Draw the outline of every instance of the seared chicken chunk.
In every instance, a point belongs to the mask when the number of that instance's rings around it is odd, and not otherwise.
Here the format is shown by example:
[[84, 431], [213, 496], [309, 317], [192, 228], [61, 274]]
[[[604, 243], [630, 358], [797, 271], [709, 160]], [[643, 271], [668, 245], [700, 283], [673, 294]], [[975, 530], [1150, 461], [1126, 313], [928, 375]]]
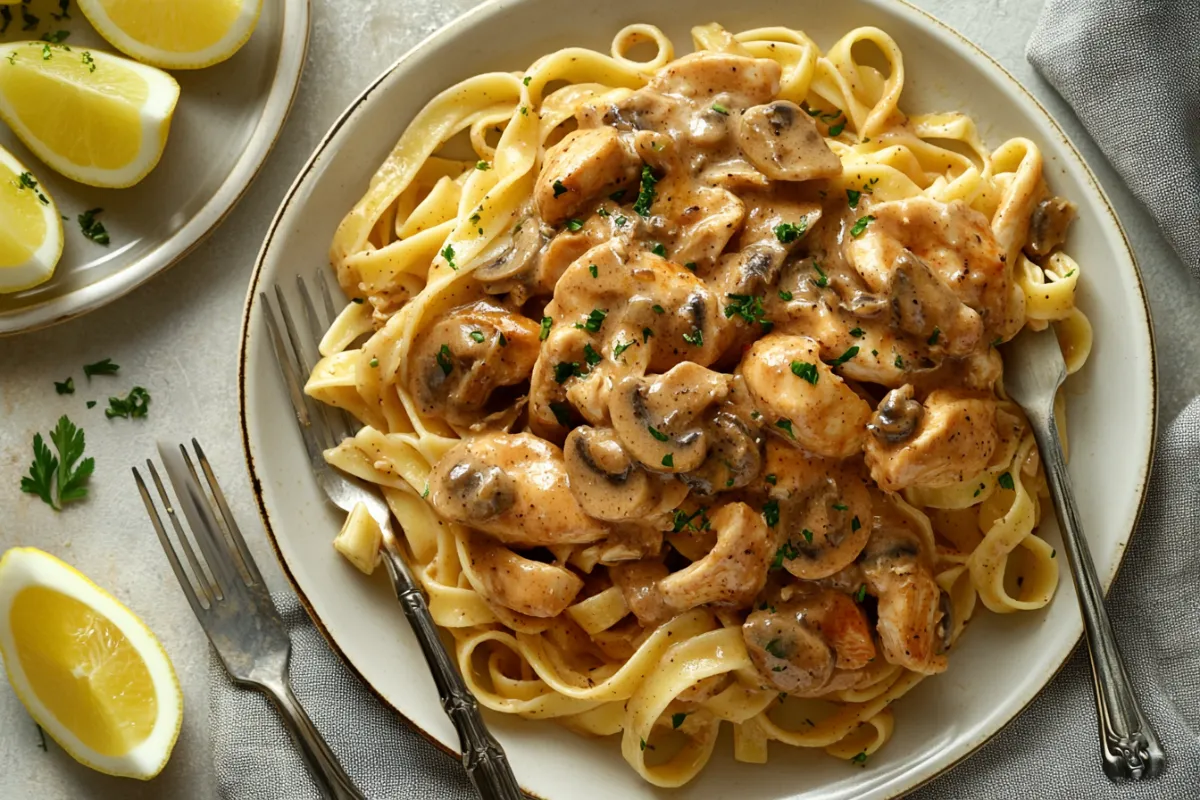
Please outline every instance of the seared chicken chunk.
[[573, 131], [548, 150], [534, 189], [535, 204], [542, 219], [553, 226], [575, 215], [592, 201], [636, 180], [642, 167], [630, 148], [621, 139], [617, 131], [611, 128], [604, 127]]

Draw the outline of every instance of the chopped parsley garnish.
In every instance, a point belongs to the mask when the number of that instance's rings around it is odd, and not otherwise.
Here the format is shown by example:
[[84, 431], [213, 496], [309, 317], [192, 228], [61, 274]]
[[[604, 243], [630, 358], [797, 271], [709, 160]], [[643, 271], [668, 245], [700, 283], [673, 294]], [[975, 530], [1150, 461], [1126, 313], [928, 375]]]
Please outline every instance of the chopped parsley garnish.
[[846, 121], [843, 121], [829, 128], [829, 134], [831, 137], [835, 137], [841, 134], [844, 129], [846, 125]]
[[689, 334], [683, 334], [682, 338], [686, 342], [695, 346], [703, 346], [703, 332], [699, 329], [695, 329]]
[[427, 499], [430, 493], [430, 487], [427, 481], [423, 492], [421, 495], [422, 499]]
[[819, 373], [815, 365], [811, 363], [798, 361], [791, 361], [791, 371], [797, 376], [813, 385], [817, 385], [819, 378]]
[[894, 366], [898, 369], [904, 369], [904, 362], [901, 356], [897, 354], [894, 360]]
[[672, 722], [672, 726], [675, 730], [679, 728], [690, 713], [687, 712], [674, 713], [671, 718]]
[[96, 406], [97, 402], [94, 400], [89, 400], [87, 401], [86, 402], [86, 406], [89, 410], [90, 409]]
[[444, 375], [448, 376], [452, 371], [454, 366], [451, 356], [451, 352], [447, 344], [442, 344], [436, 355], [436, 360]]
[[498, 343], [500, 347], [507, 347], [507, 340], [502, 332], [498, 336]]
[[[701, 507], [689, 515], [682, 509], [676, 509], [673, 516], [673, 533], [679, 533], [685, 529], [689, 529], [697, 531], [702, 531], [709, 528], [710, 523], [706, 515], [707, 507]], [[694, 522], [696, 517], [700, 517], [699, 523]]]
[[802, 535], [808, 543], [812, 543], [813, 539], [813, 532], [806, 528], [801, 530]]
[[636, 213], [644, 217], [648, 217], [655, 198], [655, 186], [658, 181], [649, 165], [643, 165], [641, 175], [639, 194], [633, 208]]
[[779, 290], [778, 294], [781, 300], [786, 301], [784, 302], [793, 300], [793, 293], [789, 291], [783, 290]]
[[378, 358], [372, 357], [374, 358], [370, 359], [369, 366], [373, 368], [378, 367], [379, 363]]
[[865, 336], [865, 331], [860, 327], [855, 327], [849, 331], [850, 335], [851, 335], [857, 338], [861, 338]]
[[469, 335], [471, 339], [478, 343], [481, 343], [485, 341], [485, 336], [481, 331], [475, 330], [477, 331], [472, 331]]
[[647, 343], [649, 338], [650, 338], [654, 335], [652, 329], [646, 327], [642, 329], [643, 339], [643, 343]]
[[607, 314], [607, 310], [597, 309], [593, 309], [589, 314], [586, 320], [583, 324], [583, 328], [591, 333], [595, 333], [599, 332]]
[[693, 261], [689, 261], [684, 264], [685, 268], [693, 272], [695, 272], [697, 268], [697, 263]]
[[598, 278], [598, 265], [594, 264], [590, 264], [588, 268], [589, 272], [593, 278]]
[[1067, 278], [1071, 277], [1075, 274], [1076, 270], [1077, 269], [1073, 268], [1071, 270], [1064, 275], [1064, 279]]
[[814, 281], [817, 286], [822, 289], [828, 287], [828, 278], [825, 272], [823, 271], [818, 262], [814, 258], [813, 265], [813, 269], [818, 273], [818, 278]]
[[523, 79], [522, 82], [524, 86], [528, 86], [529, 85], [531, 80], [531, 76], [526, 75]]
[[597, 213], [600, 217], [604, 218], [608, 218], [610, 216], [610, 212], [603, 207], [597, 208]]
[[559, 425], [568, 427], [571, 420], [570, 406], [566, 403], [560, 402], [550, 402], [549, 407]]
[[85, 237], [101, 245], [106, 245], [110, 244], [110, 238], [103, 224], [95, 217], [103, 212], [103, 208], [94, 208], [79, 214], [77, 218], [82, 232]]
[[575, 217], [566, 221], [566, 228], [572, 232], [577, 232], [581, 230], [583, 226], [583, 222]]
[[38, 198], [44, 205], [48, 205], [50, 201], [38, 187], [38, 183], [29, 172], [23, 172], [18, 177], [18, 189], [28, 189], [34, 192]]
[[523, 116], [527, 116], [528, 114], [528, 108], [525, 106], [521, 106], [519, 109], [521, 115]]
[[939, 328], [935, 326], [934, 330], [926, 342], [931, 346], [935, 345], [938, 341], [940, 337], [941, 332]]
[[832, 506], [835, 510], [844, 511], [848, 510], [848, 506], [846, 504], [839, 502], [832, 504]]
[[861, 192], [857, 190], [847, 189], [846, 193], [848, 200], [849, 207], [853, 209], [857, 208], [861, 196]]
[[560, 385], [570, 378], [579, 374], [580, 366], [578, 362], [558, 362], [554, 367], [554, 373], [555, 381]]
[[90, 51], [83, 51], [82, 56], [82, 63], [89, 67], [89, 72], [95, 73], [96, 69], [96, 64]]
[[840, 366], [856, 356], [861, 348], [856, 345], [849, 348], [840, 356], [832, 361], [826, 362], [832, 367]]
[[775, 426], [787, 432], [792, 439], [796, 439], [793, 430], [793, 424], [791, 420], [786, 418], [782, 418], [775, 423]]
[[766, 475], [764, 479], [768, 484], [773, 485], [777, 485], [777, 476], [773, 473]]
[[589, 342], [584, 347], [585, 362], [586, 361], [590, 368], [601, 362], [604, 358], [595, 350]]
[[664, 455], [662, 459], [662, 466], [670, 468], [674, 468], [673, 458], [673, 454], [669, 454]]
[[117, 364], [113, 363], [111, 358], [106, 358], [91, 364], [84, 364], [83, 369], [86, 376], [90, 378], [96, 375], [109, 375], [117, 373], [120, 368]]
[[556, 179], [552, 185], [554, 199], [557, 198], [569, 190], [562, 184], [561, 180]]
[[786, 658], [786, 653], [779, 638], [775, 638], [768, 641], [764, 646], [764, 650], [771, 655], [782, 660]]
[[618, 342], [613, 348], [612, 353], [614, 358], [620, 357], [624, 351], [633, 346], [637, 342], [633, 341], [628, 342]]
[[657, 314], [665, 314], [665, 309], [661, 305], [657, 304], [652, 306], [652, 310]]
[[63, 382], [54, 382], [56, 393], [60, 395], [67, 395], [74, 394], [75, 390], [73, 379], [73, 377], [69, 377]]
[[851, 524], [851, 528], [852, 532], [856, 532], [861, 528], [861, 524], [858, 517], [856, 516], [852, 518]]
[[615, 217], [614, 223], [619, 227], [621, 227], [625, 225], [627, 221], [626, 217], [622, 216]]
[[652, 437], [658, 441], [664, 442], [669, 440], [669, 436], [656, 429], [653, 425], [646, 425]]
[[714, 103], [711, 107], [713, 111], [719, 114], [728, 116], [729, 112], [728, 108], [723, 105], [718, 103]]
[[651, 252], [657, 256], [665, 258], [667, 254], [666, 248], [664, 244], [656, 242], [651, 249]]
[[474, 213], [469, 217], [469, 221], [472, 225], [476, 225], [480, 222], [481, 218], [480, 213]]
[[778, 524], [780, 517], [780, 512], [777, 500], [770, 500], [765, 503], [762, 508], [762, 514], [766, 523], [770, 527], [774, 527]]
[[485, 171], [490, 170], [491, 166], [488, 161], [480, 160], [475, 165], [476, 169], [481, 171]]
[[63, 30], [57, 30], [59, 31], [43, 33], [40, 40], [53, 44], [60, 44], [70, 36], [70, 32]]
[[851, 760], [852, 762], [860, 764], [865, 764], [867, 759], [867, 755], [865, 751], [863, 751], [855, 755]]
[[724, 307], [724, 314], [726, 318], [731, 318], [735, 315], [739, 316], [747, 323], [751, 325], [759, 323], [768, 331], [773, 327], [773, 323], [765, 318], [766, 311], [762, 298], [753, 295], [727, 294], [725, 295], [732, 301]]
[[541, 320], [540, 324], [539, 341], [545, 341], [549, 336], [553, 323], [553, 319], [548, 316], [544, 316]]
[[457, 270], [458, 268], [454, 261], [455, 255], [453, 245], [447, 244], [441, 253], [442, 256], [453, 270]]
[[799, 224], [788, 223], [788, 222], [781, 223], [774, 228], [774, 232], [778, 240], [784, 244], [789, 244], [795, 242], [807, 233], [808, 222], [807, 217], [801, 217]]
[[626, 189], [622, 189], [616, 191], [609, 195], [609, 199], [613, 200], [615, 202], [619, 203], [624, 197], [626, 193]]
[[1001, 487], [1008, 490], [1015, 490], [1015, 485], [1011, 473], [1006, 471], [999, 476], [998, 482]]
[[105, 416], [110, 419], [117, 417], [126, 418], [145, 418], [148, 414], [148, 407], [152, 397], [143, 387], [134, 386], [125, 398], [113, 397], [108, 398], [109, 407], [105, 411]]
[[34, 459], [30, 467], [29, 475], [21, 478], [20, 487], [22, 492], [36, 495], [57, 511], [66, 503], [82, 499], [87, 495], [86, 483], [94, 470], [94, 459], [90, 457], [80, 460], [85, 448], [85, 433], [73, 424], [64, 414], [50, 434], [50, 439], [58, 455], [54, 455], [44, 441], [40, 433], [34, 435], [33, 443]]
[[864, 601], [866, 596], [867, 588], [865, 583], [860, 585], [854, 596], [855, 600], [860, 603]]
[[863, 234], [870, 223], [875, 220], [875, 217], [871, 215], [867, 215], [857, 219], [857, 220], [850, 230], [851, 236], [857, 238]]
[[996, 347], [1003, 343], [1003, 339], [1001, 336], [997, 336], [994, 340], [991, 341], [990, 346], [992, 347]]

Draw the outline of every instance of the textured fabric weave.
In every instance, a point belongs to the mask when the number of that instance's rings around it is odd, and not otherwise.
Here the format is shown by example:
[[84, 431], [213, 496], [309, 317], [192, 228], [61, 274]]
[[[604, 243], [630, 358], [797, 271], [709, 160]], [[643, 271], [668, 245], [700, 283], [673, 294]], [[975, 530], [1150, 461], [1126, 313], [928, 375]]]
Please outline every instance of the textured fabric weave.
[[[1116, 787], [1101, 772], [1088, 655], [1082, 647], [1030, 708], [969, 760], [911, 795], [909, 800], [1058, 800], [1124, 798], [1200, 799], [1200, 399], [1163, 430], [1145, 514], [1107, 604], [1131, 674], [1136, 676], [1144, 706], [1161, 736], [1169, 760], [1166, 772], [1157, 781]], [[1028, 49], [1029, 59], [1066, 99], [1136, 195], [1150, 208], [1165, 234], [1196, 277], [1200, 275], [1200, 3], [1187, 0], [1049, 0]], [[350, 774], [371, 800], [458, 800], [475, 796], [458, 764], [384, 709], [336, 659], [290, 593], [275, 597], [294, 641], [292, 675], [295, 692]], [[234, 687], [214, 658], [212, 669], [211, 727], [215, 766], [224, 800], [308, 800], [320, 797], [275, 713], [261, 695]]]

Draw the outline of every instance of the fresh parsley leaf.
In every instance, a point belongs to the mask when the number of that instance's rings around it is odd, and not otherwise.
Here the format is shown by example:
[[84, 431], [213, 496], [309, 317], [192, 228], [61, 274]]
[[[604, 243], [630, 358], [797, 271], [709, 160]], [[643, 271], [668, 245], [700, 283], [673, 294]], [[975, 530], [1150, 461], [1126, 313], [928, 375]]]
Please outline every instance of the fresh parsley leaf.
[[476, 162], [475, 168], [478, 170], [485, 171], [491, 169], [489, 162], [482, 160]]
[[524, 86], [528, 86], [529, 85], [531, 80], [531, 76], [526, 76], [524, 77], [522, 82]]
[[105, 411], [105, 416], [110, 419], [118, 417], [125, 418], [145, 418], [148, 414], [148, 407], [152, 397], [143, 387], [134, 386], [126, 397], [108, 397], [109, 406]]
[[682, 338], [686, 342], [695, 346], [703, 346], [703, 332], [699, 329], [695, 329], [689, 334], [683, 334]]
[[588, 268], [589, 272], [593, 278], [598, 278], [598, 265], [594, 264], [590, 264]]
[[85, 402], [88, 409], [94, 408], [97, 403], [95, 400], [89, 400]]
[[787, 432], [792, 439], [796, 439], [793, 430], [793, 424], [791, 420], [786, 418], [782, 418], [775, 423], [775, 426]]
[[773, 473], [766, 475], [764, 479], [768, 484], [773, 485], [777, 485], [777, 476]]
[[669, 440], [669, 436], [667, 434], [663, 433], [651, 425], [647, 425], [648, 430], [654, 439], [661, 442], [665, 442]]
[[851, 335], [857, 338], [861, 338], [865, 336], [865, 331], [860, 327], [855, 327], [849, 331], [850, 335]]
[[867, 755], [865, 751], [863, 751], [855, 755], [851, 760], [852, 762], [860, 764], [865, 764], [867, 759]]
[[784, 290], [779, 290], [778, 294], [781, 300], [786, 302], [792, 300], [794, 296], [792, 292]]
[[739, 316], [747, 323], [751, 325], [758, 323], [770, 325], [770, 321], [765, 319], [766, 310], [762, 298], [753, 295], [733, 294], [725, 295], [732, 301], [724, 307], [724, 314], [726, 318], [731, 318], [735, 315]]
[[660, 315], [665, 313], [665, 309], [659, 304], [652, 305], [652, 309], [655, 313]]
[[33, 442], [34, 458], [29, 475], [21, 480], [20, 488], [24, 492], [36, 495], [56, 510], [61, 510], [64, 504], [84, 498], [87, 494], [86, 484], [94, 470], [94, 458], [81, 459], [85, 448], [85, 433], [72, 423], [67, 416], [63, 415], [49, 436], [58, 454], [56, 458], [39, 434], [35, 434]]
[[568, 191], [568, 190], [558, 178], [552, 183], [553, 197], [557, 198]]
[[119, 365], [113, 363], [111, 358], [106, 358], [102, 360], [91, 364], [84, 364], [83, 369], [86, 376], [90, 378], [96, 375], [109, 375], [117, 373], [120, 369]]
[[711, 107], [713, 111], [719, 114], [727, 116], [730, 114], [728, 108], [721, 104], [717, 103], [713, 103]]
[[860, 585], [854, 596], [855, 600], [860, 603], [865, 601], [866, 594], [867, 588], [865, 583]]
[[541, 319], [539, 335], [539, 341], [544, 341], [548, 338], [554, 320], [549, 316], [545, 316]]
[[570, 407], [567, 403], [559, 402], [551, 402], [549, 406], [559, 425], [566, 427], [570, 426], [571, 418]]
[[662, 258], [666, 258], [667, 253], [665, 245], [656, 241], [651, 249], [651, 251], [653, 254]]
[[807, 216], [800, 218], [799, 224], [788, 223], [788, 222], [781, 223], [774, 228], [774, 233], [779, 241], [784, 244], [789, 244], [794, 242], [805, 235], [808, 225], [808, 221]]
[[589, 314], [583, 326], [584, 329], [592, 333], [599, 332], [607, 314], [607, 309], [593, 309]]
[[858, 517], [856, 516], [852, 518], [851, 524], [851, 528], [852, 532], [856, 532], [861, 528], [861, 524]]
[[857, 190], [847, 189], [846, 193], [848, 200], [849, 207], [852, 209], [856, 209], [858, 205], [861, 196], [861, 192]]
[[649, 165], [643, 165], [638, 198], [633, 207], [635, 212], [641, 216], [648, 217], [655, 198], [655, 186], [658, 181]]
[[848, 510], [848, 506], [845, 504], [840, 502], [832, 503], [832, 507], [836, 510], [840, 511], [844, 511]]
[[813, 539], [813, 532], [805, 527], [801, 532], [807, 543], [812, 543]]
[[53, 44], [60, 44], [70, 36], [70, 32], [62, 30], [51, 32], [42, 33], [41, 40]]
[[447, 264], [454, 270], [458, 269], [454, 259], [455, 257], [455, 253], [452, 245], [448, 244], [441, 252], [442, 257], [446, 260]]
[[662, 466], [670, 468], [674, 468], [673, 458], [673, 454], [668, 453], [662, 457]]
[[854, 345], [849, 348], [840, 356], [832, 361], [826, 362], [832, 367], [840, 366], [856, 356], [860, 349], [857, 345]]
[[475, 330], [477, 331], [472, 331], [469, 335], [472, 340], [478, 343], [482, 343], [486, 340], [484, 335], [481, 331]]
[[603, 360], [602, 355], [595, 350], [590, 343], [584, 345], [585, 362], [592, 368]]
[[624, 197], [627, 190], [621, 189], [610, 194], [608, 198], [615, 202], [620, 203]]
[[894, 360], [894, 366], [898, 369], [904, 369], [904, 362], [901, 356], [897, 354]]
[[654, 335], [652, 330], [648, 327], [644, 327], [642, 331], [643, 337], [643, 343], [647, 343], [649, 338], [650, 338]]
[[622, 216], [615, 217], [614, 223], [619, 227], [623, 226], [627, 223], [626, 217]]
[[775, 638], [768, 641], [764, 646], [764, 650], [771, 655], [782, 660], [786, 658], [786, 653], [779, 638]]
[[938, 341], [940, 337], [941, 332], [939, 328], [935, 326], [934, 330], [926, 342], [931, 346], [935, 345]]
[[829, 128], [829, 136], [835, 137], [841, 134], [844, 129], [846, 125], [846, 121], [843, 121]]
[[449, 376], [453, 369], [454, 365], [451, 352], [447, 344], [442, 344], [436, 355], [436, 360], [444, 375]]
[[54, 478], [59, 462], [44, 442], [40, 433], [35, 433], [33, 442], [34, 459], [30, 467], [29, 476], [21, 478], [20, 487], [23, 492], [39, 496], [44, 502], [57, 510], [59, 509], [52, 492]]
[[570, 378], [579, 374], [580, 366], [578, 362], [557, 362], [554, 367], [554, 376], [557, 383], [561, 385]]
[[583, 226], [583, 221], [573, 217], [566, 222], [566, 228], [572, 232], [577, 232], [581, 230]]
[[865, 215], [867, 216], [859, 217], [850, 230], [851, 237], [857, 238], [861, 236], [865, 231], [868, 225], [875, 220], [875, 217], [871, 215]]
[[1006, 471], [999, 476], [998, 482], [1001, 487], [1008, 490], [1015, 490], [1015, 484], [1011, 473]]
[[56, 393], [60, 395], [67, 395], [74, 394], [75, 390], [73, 379], [73, 377], [69, 377], [63, 382], [54, 382]]
[[819, 373], [815, 365], [811, 363], [798, 361], [791, 361], [791, 371], [797, 376], [813, 385], [817, 385], [819, 378]]
[[770, 527], [774, 527], [778, 524], [780, 517], [780, 509], [777, 501], [773, 499], [766, 502], [762, 508], [762, 514], [766, 523]]
[[629, 342], [619, 342], [614, 345], [612, 352], [614, 359], [620, 357], [623, 352], [634, 345], [636, 341], [631, 341]]
[[672, 722], [672, 727], [677, 730], [682, 724], [688, 715], [688, 712], [674, 713], [671, 718]]

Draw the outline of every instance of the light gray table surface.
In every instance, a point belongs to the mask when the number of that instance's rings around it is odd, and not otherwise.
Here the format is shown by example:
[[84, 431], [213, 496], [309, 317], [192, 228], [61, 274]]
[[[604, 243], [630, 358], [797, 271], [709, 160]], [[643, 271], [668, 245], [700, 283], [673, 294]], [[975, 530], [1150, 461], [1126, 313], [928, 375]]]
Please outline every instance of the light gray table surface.
[[[156, 438], [177, 441], [196, 435], [204, 445], [269, 583], [277, 590], [286, 585], [256, 519], [238, 435], [236, 351], [248, 275], [266, 227], [291, 180], [336, 116], [377, 73], [431, 32], [475, 4], [461, 0], [314, 0], [311, 45], [300, 91], [280, 141], [254, 185], [227, 221], [184, 261], [130, 295], [90, 315], [53, 328], [0, 341], [0, 551], [19, 544], [41, 547], [75, 564], [129, 606], [160, 636], [178, 671], [186, 702], [183, 730], [171, 762], [160, 777], [146, 784], [105, 777], [78, 765], [51, 742], [43, 753], [37, 730], [5, 681], [0, 683], [0, 798], [7, 800], [160, 800], [216, 797], [208, 740], [207, 642], [170, 573], [132, 483], [128, 467], [153, 454]], [[1063, 102], [1026, 63], [1023, 51], [1042, 5], [1041, 0], [918, 0], [918, 4], [953, 26], [993, 55], [1042, 101], [1085, 155], [1111, 198], [1136, 250], [1151, 299], [1159, 355], [1161, 421], [1165, 425], [1200, 388], [1200, 291]], [[28, 469], [32, 434], [49, 429], [63, 412], [84, 426], [97, 466], [88, 501], [59, 515], [19, 490], [19, 478]], [[148, 420], [105, 420], [102, 411], [107, 396], [137, 383], [154, 395]], [[109, 356], [121, 365], [120, 380], [83, 381], [79, 366]], [[76, 373], [77, 394], [57, 397], [51, 382]], [[85, 399], [101, 401], [95, 409], [84, 410]]]

